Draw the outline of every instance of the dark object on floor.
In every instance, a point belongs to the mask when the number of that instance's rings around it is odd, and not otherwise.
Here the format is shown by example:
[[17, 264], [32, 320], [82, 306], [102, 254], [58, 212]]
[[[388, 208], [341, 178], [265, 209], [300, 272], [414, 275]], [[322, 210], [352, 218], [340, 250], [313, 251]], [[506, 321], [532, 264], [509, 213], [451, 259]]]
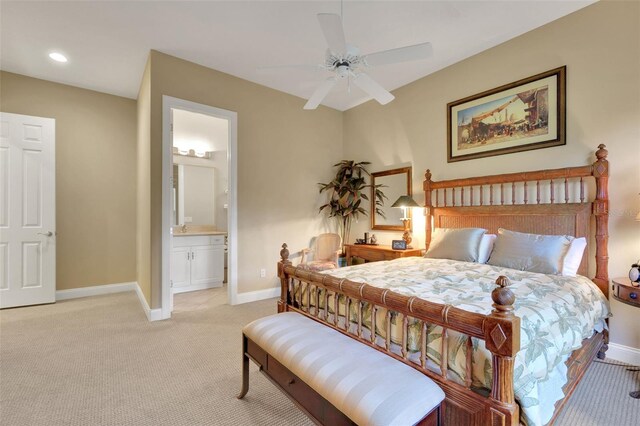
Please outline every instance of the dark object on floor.
[[[640, 399], [640, 390], [636, 391], [633, 391], [628, 394], [633, 398]], [[635, 372], [640, 371], [640, 368], [627, 368], [627, 371], [630, 371]]]

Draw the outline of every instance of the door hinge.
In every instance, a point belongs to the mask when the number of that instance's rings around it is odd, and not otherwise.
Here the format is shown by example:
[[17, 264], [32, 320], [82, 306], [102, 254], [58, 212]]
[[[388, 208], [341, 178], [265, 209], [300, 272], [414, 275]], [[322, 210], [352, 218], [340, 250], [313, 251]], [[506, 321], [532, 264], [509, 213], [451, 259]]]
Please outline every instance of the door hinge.
[[170, 280], [170, 288], [173, 288], [174, 285], [173, 280]]

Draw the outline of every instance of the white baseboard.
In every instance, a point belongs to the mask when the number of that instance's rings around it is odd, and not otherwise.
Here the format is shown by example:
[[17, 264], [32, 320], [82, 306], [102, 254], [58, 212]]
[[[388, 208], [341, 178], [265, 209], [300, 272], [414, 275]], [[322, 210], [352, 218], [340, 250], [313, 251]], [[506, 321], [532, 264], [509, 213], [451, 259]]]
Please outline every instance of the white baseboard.
[[150, 309], [145, 297], [139, 285], [135, 282], [135, 290], [141, 305], [146, 316], [149, 321], [157, 321], [162, 319], [162, 310], [158, 308], [159, 309]]
[[633, 365], [640, 366], [640, 349], [630, 347], [614, 343], [608, 343], [608, 349], [606, 352], [606, 357], [615, 360], [627, 363]]
[[128, 282], [124, 283], [121, 283], [86, 287], [62, 290], [56, 290], [56, 301], [66, 300], [85, 297], [110, 294], [129, 291], [133, 291], [138, 284], [135, 282]]
[[278, 288], [273, 288], [251, 292], [239, 293], [236, 295], [235, 304], [240, 304], [252, 302], [272, 298], [279, 297], [281, 293], [280, 287], [276, 287]]
[[161, 309], [150, 309], [148, 304], [137, 282], [127, 282], [125, 283], [121, 283], [95, 286], [62, 290], [56, 291], [56, 301], [66, 300], [101, 295], [132, 291], [136, 292], [143, 309], [149, 321], [155, 321], [163, 319], [161, 313]]

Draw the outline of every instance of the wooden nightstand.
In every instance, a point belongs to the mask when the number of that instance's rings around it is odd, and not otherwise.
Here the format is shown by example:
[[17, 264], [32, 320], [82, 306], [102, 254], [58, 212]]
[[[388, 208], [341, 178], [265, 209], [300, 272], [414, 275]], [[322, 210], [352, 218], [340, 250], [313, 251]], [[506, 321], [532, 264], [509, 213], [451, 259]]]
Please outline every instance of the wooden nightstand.
[[[640, 287], [632, 286], [630, 278], [625, 277], [620, 278], [615, 278], [612, 280], [613, 284], [613, 297], [623, 303], [638, 307], [640, 307]], [[640, 390], [630, 392], [629, 395], [633, 398], [640, 399]]]
[[352, 264], [352, 257], [358, 257], [370, 262], [397, 259], [395, 258], [418, 256], [422, 256], [422, 249], [393, 250], [389, 245], [345, 245], [347, 266]]
[[613, 278], [613, 297], [619, 301], [633, 306], [640, 307], [640, 287], [632, 286], [630, 278], [625, 277], [621, 278]]

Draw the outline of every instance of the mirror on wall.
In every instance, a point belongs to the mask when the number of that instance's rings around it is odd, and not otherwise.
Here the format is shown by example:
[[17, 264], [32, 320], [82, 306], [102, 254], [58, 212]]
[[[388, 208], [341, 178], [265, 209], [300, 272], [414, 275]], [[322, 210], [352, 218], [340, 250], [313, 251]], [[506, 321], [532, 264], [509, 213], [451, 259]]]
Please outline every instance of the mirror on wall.
[[[380, 230], [403, 231], [404, 229], [401, 219], [403, 215], [402, 209], [398, 208], [392, 208], [391, 206], [400, 196], [407, 195], [412, 196], [412, 167], [406, 167], [371, 173], [372, 185], [385, 185], [381, 189], [386, 197], [384, 200], [384, 205], [380, 208], [384, 213], [384, 218], [379, 215], [371, 214], [371, 229], [376, 230]], [[371, 204], [371, 212], [375, 212], [375, 198], [372, 193], [370, 198]], [[411, 218], [411, 209], [408, 209], [407, 215]]]
[[215, 225], [215, 169], [211, 167], [198, 166], [190, 165], [174, 164], [173, 169], [173, 221], [174, 225], [179, 226], [184, 224], [191, 225]]

